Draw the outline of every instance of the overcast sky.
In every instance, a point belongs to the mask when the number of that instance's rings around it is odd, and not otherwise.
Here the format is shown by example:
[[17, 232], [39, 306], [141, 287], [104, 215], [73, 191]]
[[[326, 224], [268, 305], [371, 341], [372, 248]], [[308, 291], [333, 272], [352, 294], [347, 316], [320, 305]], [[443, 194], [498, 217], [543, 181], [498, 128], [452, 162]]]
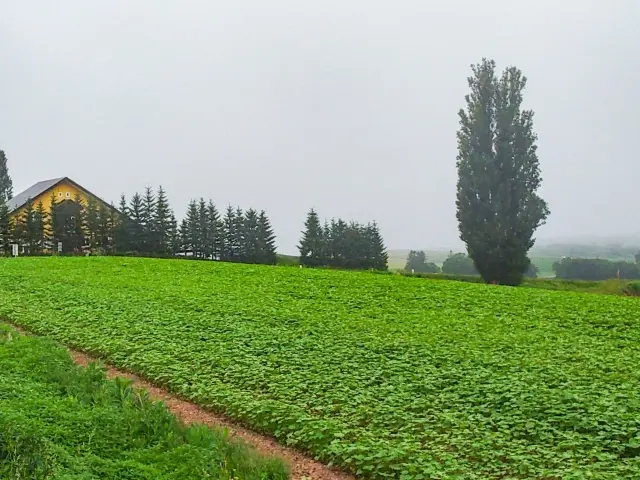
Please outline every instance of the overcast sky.
[[67, 175], [106, 200], [117, 202], [119, 195], [163, 184], [180, 216], [191, 197], [211, 197], [222, 209], [229, 203], [266, 210], [272, 219], [282, 251], [294, 253], [307, 209], [314, 206], [321, 216], [379, 222], [389, 248], [455, 247], [459, 245], [454, 203], [457, 112], [464, 104], [470, 65], [485, 56], [496, 59], [500, 69], [514, 63], [529, 77], [525, 106], [534, 109], [544, 184], [541, 192], [552, 208], [548, 224], [539, 231], [539, 238], [640, 234], [637, 214], [640, 161], [637, 144], [640, 127], [640, 1], [462, 0], [327, 0], [311, 2], [296, 0], [173, 1], [159, 0], [108, 0], [22, 1], [0, 0], [0, 146], [7, 154], [16, 193], [39, 180]]

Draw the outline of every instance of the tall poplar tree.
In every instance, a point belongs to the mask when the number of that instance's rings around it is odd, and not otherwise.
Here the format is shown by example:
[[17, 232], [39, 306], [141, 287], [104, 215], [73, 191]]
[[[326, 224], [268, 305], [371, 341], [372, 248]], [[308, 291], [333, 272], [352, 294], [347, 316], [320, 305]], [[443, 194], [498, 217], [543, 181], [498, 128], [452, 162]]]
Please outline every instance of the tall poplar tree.
[[534, 243], [533, 233], [549, 216], [548, 204], [536, 193], [542, 181], [536, 149], [537, 136], [533, 129], [533, 111], [522, 109], [523, 93], [527, 80], [516, 67], [508, 67], [498, 79], [494, 60], [483, 59], [481, 63], [472, 66], [472, 75], [467, 79], [471, 92], [465, 97], [466, 109], [459, 110], [460, 128], [457, 134], [458, 144], [457, 216], [461, 238], [478, 271], [486, 282], [514, 285], [520, 284], [530, 264], [527, 253]]

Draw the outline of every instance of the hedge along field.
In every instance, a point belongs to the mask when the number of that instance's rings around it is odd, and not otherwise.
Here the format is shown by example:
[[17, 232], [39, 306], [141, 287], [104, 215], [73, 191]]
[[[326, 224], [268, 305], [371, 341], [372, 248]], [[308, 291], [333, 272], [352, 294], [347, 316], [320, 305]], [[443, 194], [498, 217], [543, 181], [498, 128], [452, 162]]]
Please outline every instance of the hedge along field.
[[603, 479], [640, 478], [640, 325], [640, 301], [631, 298], [491, 286], [366, 273], [182, 261], [121, 258], [26, 258], [0, 260], [0, 315], [66, 343], [104, 356], [116, 365], [138, 372], [178, 393], [276, 436], [281, 442], [310, 451], [324, 461], [337, 463], [363, 478], [438, 479], [536, 478], [541, 479]]

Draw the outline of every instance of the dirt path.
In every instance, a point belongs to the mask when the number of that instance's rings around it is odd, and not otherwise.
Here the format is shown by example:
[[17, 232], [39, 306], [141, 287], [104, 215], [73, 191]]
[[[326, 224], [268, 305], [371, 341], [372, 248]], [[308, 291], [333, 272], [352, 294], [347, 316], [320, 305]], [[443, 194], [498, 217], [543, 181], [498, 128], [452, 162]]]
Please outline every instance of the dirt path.
[[[121, 377], [127, 378], [133, 381], [134, 386], [147, 390], [151, 398], [163, 401], [171, 412], [179, 418], [184, 424], [201, 423], [216, 428], [224, 428], [228, 429], [230, 436], [239, 438], [262, 454], [268, 456], [276, 456], [282, 458], [291, 468], [292, 480], [356, 480], [354, 477], [326, 466], [294, 450], [280, 445], [273, 438], [253, 432], [234, 423], [228, 418], [210, 412], [195, 404], [179, 398], [163, 389], [154, 386], [148, 382], [135, 375], [116, 369], [106, 363], [108, 378]], [[77, 364], [85, 366], [92, 362], [96, 361], [96, 359], [80, 352], [69, 349], [74, 360]], [[29, 332], [13, 324], [11, 325], [22, 334], [30, 334]]]

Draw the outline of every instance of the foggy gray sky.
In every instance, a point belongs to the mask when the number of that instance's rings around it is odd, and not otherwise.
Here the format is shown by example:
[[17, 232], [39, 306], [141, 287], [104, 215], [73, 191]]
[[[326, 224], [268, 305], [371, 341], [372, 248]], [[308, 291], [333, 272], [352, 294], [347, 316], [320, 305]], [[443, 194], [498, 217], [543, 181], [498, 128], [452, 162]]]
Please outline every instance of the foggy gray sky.
[[62, 2], [0, 0], [0, 146], [7, 154], [16, 193], [39, 180], [66, 175], [110, 202], [148, 186], [164, 185], [180, 216], [190, 197], [211, 197], [222, 209], [228, 204], [266, 209], [273, 221], [281, 251], [294, 253], [306, 212], [313, 205], [323, 217], [378, 221], [389, 248], [459, 247], [454, 201], [457, 112], [464, 102], [470, 65], [485, 56], [496, 59], [500, 69], [513, 63], [530, 78], [524, 103], [535, 110], [544, 185], [541, 192], [551, 205], [550, 221], [539, 232], [540, 239], [586, 235], [630, 235], [640, 233], [636, 215], [639, 157], [636, 144], [640, 121], [640, 2], [636, 0], [529, 1], [495, 0], [396, 0], [251, 1], [69, 0]]

